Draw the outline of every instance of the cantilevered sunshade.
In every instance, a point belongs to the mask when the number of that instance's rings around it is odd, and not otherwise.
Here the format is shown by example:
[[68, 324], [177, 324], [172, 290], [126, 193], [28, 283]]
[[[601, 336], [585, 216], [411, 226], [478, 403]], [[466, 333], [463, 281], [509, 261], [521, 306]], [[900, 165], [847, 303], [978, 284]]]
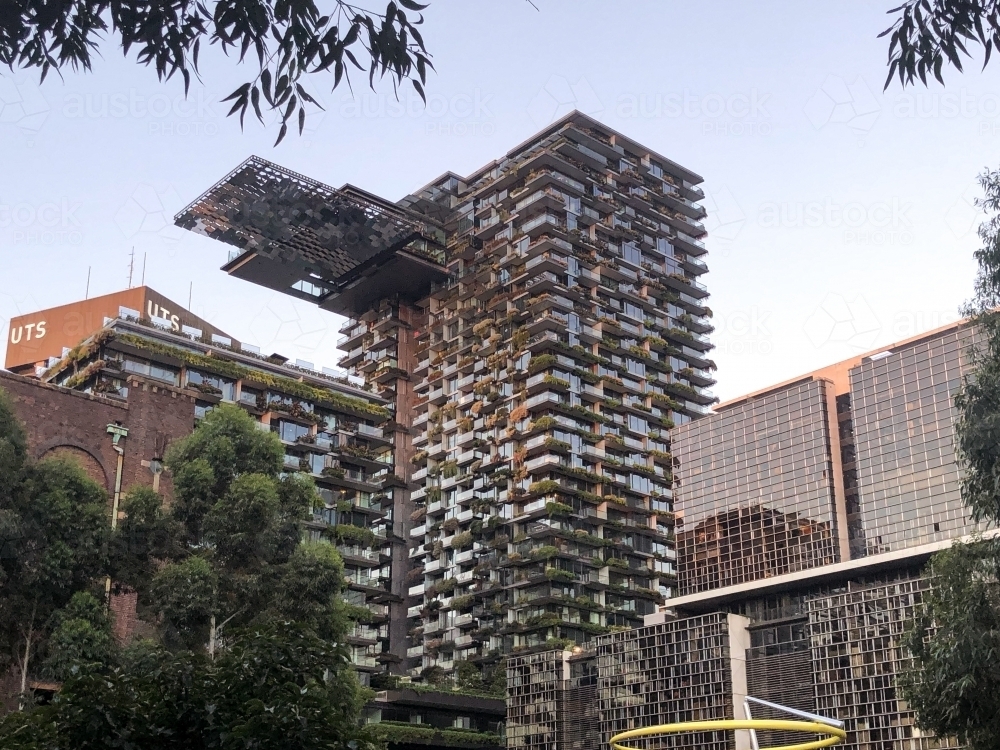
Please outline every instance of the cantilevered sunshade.
[[348, 315], [362, 311], [372, 299], [397, 295], [413, 299], [425, 295], [434, 282], [446, 279], [443, 229], [422, 217], [351, 186], [336, 189], [252, 156], [174, 217], [176, 225], [234, 246], [224, 270], [235, 276], [316, 303], [335, 312]]

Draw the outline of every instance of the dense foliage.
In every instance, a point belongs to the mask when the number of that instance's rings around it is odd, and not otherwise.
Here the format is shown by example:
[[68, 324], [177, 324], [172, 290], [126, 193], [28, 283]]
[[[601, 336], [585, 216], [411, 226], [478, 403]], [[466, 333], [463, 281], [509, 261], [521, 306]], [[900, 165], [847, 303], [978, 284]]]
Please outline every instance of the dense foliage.
[[166, 645], [177, 648], [217, 650], [222, 627], [249, 627], [276, 620], [298, 621], [322, 636], [334, 640], [342, 638], [350, 624], [339, 595], [344, 587], [342, 562], [332, 545], [303, 543], [303, 525], [317, 496], [311, 480], [301, 474], [282, 475], [283, 449], [275, 434], [260, 431], [252, 418], [236, 406], [223, 405], [213, 410], [190, 436], [174, 443], [165, 457], [174, 479], [173, 517], [179, 527], [179, 547], [150, 580], [148, 596], [140, 596], [144, 611], [160, 624], [160, 636]]
[[956, 404], [958, 408], [957, 441], [964, 465], [963, 496], [975, 519], [1000, 523], [1000, 314], [996, 311], [1000, 303], [1000, 171], [990, 171], [979, 176], [986, 196], [977, 203], [989, 215], [978, 230], [982, 246], [976, 253], [978, 268], [974, 297], [966, 311], [976, 323], [978, 340], [971, 352], [974, 366], [974, 377], [967, 378]]
[[[70, 750], [112, 747], [175, 750], [194, 748], [356, 748], [368, 738], [358, 727], [365, 694], [350, 663], [346, 637], [356, 613], [343, 602], [343, 564], [333, 545], [303, 542], [303, 523], [317, 497], [310, 479], [283, 475], [281, 442], [236, 406], [222, 405], [211, 412], [191, 435], [173, 444], [165, 457], [174, 479], [174, 502], [168, 510], [154, 491], [137, 487], [123, 502], [124, 517], [115, 532], [110, 531], [108, 496], [73, 463], [60, 461], [29, 462], [23, 432], [7, 402], [0, 399], [0, 576], [0, 641], [9, 662], [23, 668], [21, 710], [0, 721], [0, 748], [15, 750]], [[115, 590], [135, 592], [150, 640], [123, 646], [114, 639], [104, 597], [104, 579], [113, 576]], [[64, 683], [49, 706], [31, 705], [28, 674]], [[37, 652], [37, 668], [29, 660]]]
[[367, 743], [367, 734], [356, 721], [364, 700], [343, 650], [297, 624], [277, 622], [261, 628], [244, 631], [215, 661], [203, 654], [139, 648], [123, 655], [123, 665], [102, 672], [82, 671], [68, 680], [52, 704], [10, 716], [0, 724], [0, 748], [7, 750], [95, 750], [115, 747], [148, 750], [207, 750], [211, 748], [252, 748], [259, 750], [351, 750]]
[[77, 594], [91, 590], [108, 568], [107, 550], [110, 533], [106, 493], [75, 463], [57, 458], [35, 463], [29, 460], [25, 435], [6, 396], [0, 391], [0, 670], [5, 671], [13, 666], [19, 675], [22, 694], [26, 692], [35, 657], [40, 649], [43, 653], [54, 629], [61, 627], [65, 636], [67, 609]]
[[[919, 725], [939, 736], [956, 736], [973, 750], [995, 750], [1000, 747], [1000, 674], [995, 667], [1000, 654], [1000, 541], [990, 538], [957, 545], [932, 557], [933, 590], [925, 597], [905, 642], [914, 658], [912, 669], [900, 678], [904, 697], [917, 712]], [[983, 247], [975, 254], [979, 265], [974, 297], [965, 310], [975, 325], [976, 337], [968, 352], [974, 366], [957, 397], [956, 441], [963, 468], [963, 499], [974, 519], [995, 526], [1000, 523], [1000, 314], [996, 311], [1000, 301], [1000, 172], [994, 170], [979, 177], [986, 197], [978, 203], [989, 215], [978, 231]]]
[[958, 544], [935, 555], [933, 562], [933, 588], [926, 596], [915, 620], [904, 641], [914, 658], [914, 669], [901, 675], [900, 681], [905, 697], [917, 712], [920, 725], [943, 737], [955, 736], [972, 750], [993, 750], [1000, 747], [1000, 673], [996, 668], [1000, 652], [1000, 544], [995, 540], [983, 540], [968, 544]]

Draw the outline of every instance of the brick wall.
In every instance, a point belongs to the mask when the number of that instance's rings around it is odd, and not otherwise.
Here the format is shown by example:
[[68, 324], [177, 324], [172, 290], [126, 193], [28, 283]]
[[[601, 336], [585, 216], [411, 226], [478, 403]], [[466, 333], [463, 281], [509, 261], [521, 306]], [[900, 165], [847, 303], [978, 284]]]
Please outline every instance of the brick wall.
[[[35, 459], [51, 456], [66, 456], [78, 461], [91, 477], [107, 490], [110, 504], [114, 489], [117, 466], [117, 455], [107, 426], [116, 423], [128, 428], [128, 436], [118, 443], [123, 450], [122, 489], [124, 495], [134, 486], [154, 486], [154, 477], [149, 468], [149, 461], [162, 458], [167, 446], [173, 441], [190, 433], [194, 427], [194, 399], [180, 389], [135, 377], [129, 377], [128, 401], [83, 393], [5, 372], [0, 370], [0, 388], [10, 395], [17, 415], [25, 425], [31, 454]], [[136, 629], [135, 594], [115, 595], [111, 604], [117, 637], [127, 639]], [[169, 504], [172, 489], [169, 474], [165, 472], [159, 477], [158, 490]]]
[[[16, 413], [26, 426], [31, 454], [35, 458], [59, 454], [77, 457], [88, 473], [111, 493], [114, 488], [117, 458], [107, 426], [116, 423], [128, 428], [129, 434], [119, 444], [124, 449], [122, 483], [123, 493], [134, 485], [153, 486], [153, 476], [148, 467], [149, 460], [162, 457], [167, 446], [173, 441], [190, 433], [194, 427], [194, 398], [180, 389], [135, 377], [129, 377], [129, 396], [127, 401], [83, 393], [0, 371], [0, 387], [11, 395]], [[159, 490], [169, 501], [171, 489], [169, 477], [165, 472], [160, 479]]]

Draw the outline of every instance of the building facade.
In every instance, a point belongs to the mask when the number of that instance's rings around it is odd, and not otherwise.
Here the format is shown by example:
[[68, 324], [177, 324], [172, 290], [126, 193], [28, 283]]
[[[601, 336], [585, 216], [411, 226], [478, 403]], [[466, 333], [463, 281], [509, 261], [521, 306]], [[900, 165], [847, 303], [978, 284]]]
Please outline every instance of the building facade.
[[[396, 473], [405, 484], [393, 498], [397, 521], [410, 545], [405, 555], [404, 617], [392, 620], [405, 647], [404, 674], [432, 679], [469, 662], [492, 671], [504, 655], [590, 641], [607, 632], [635, 627], [675, 590], [669, 429], [706, 413], [713, 402], [709, 296], [700, 278], [705, 273], [700, 176], [585, 116], [574, 112], [469, 177], [447, 174], [395, 204], [347, 186], [338, 191], [255, 158], [240, 166], [176, 217], [177, 224], [235, 246], [225, 271], [345, 315], [342, 366], [352, 368], [395, 409], [398, 437], [395, 446]], [[302, 204], [313, 209], [289, 230], [280, 217]], [[275, 221], [246, 222], [250, 201]]]
[[[586, 647], [568, 651], [550, 651], [508, 658], [507, 747], [534, 750], [577, 750], [606, 747], [611, 737], [621, 732], [660, 724], [732, 718], [739, 715], [746, 692], [745, 652], [749, 646], [746, 617], [718, 612], [710, 614], [669, 620], [658, 614], [648, 619], [661, 622], [598, 637]], [[706, 732], [647, 739], [643, 746], [657, 750], [668, 747], [706, 747], [716, 750], [726, 750], [732, 738], [724, 732]]]
[[121, 291], [15, 317], [10, 320], [4, 368], [18, 374], [34, 376], [64, 356], [66, 352], [102, 328], [106, 318], [127, 317], [155, 320], [165, 329], [233, 345], [231, 337], [149, 287], [140, 286]]
[[954, 446], [954, 398], [969, 368], [973, 329], [958, 323], [719, 406], [713, 416], [673, 429], [670, 442], [676, 461], [675, 495], [679, 576], [678, 595], [682, 597], [892, 552], [898, 553], [966, 535], [976, 530], [961, 500], [960, 473]]
[[[122, 306], [114, 317], [104, 318], [102, 327], [70, 348], [65, 357], [49, 362], [38, 380], [10, 375], [0, 381], [0, 386], [10, 391], [39, 457], [56, 453], [72, 456], [110, 493], [116, 483], [116, 458], [106, 426], [116, 424], [128, 433], [117, 442], [123, 450], [122, 491], [143, 483], [170, 497], [170, 475], [161, 471], [168, 444], [190, 433], [200, 419], [219, 403], [235, 403], [252, 415], [262, 429], [275, 433], [284, 444], [286, 470], [311, 474], [320, 496], [308, 526], [310, 537], [335, 544], [344, 560], [348, 589], [345, 599], [370, 611], [370, 622], [356, 624], [351, 636], [352, 659], [364, 683], [384, 672], [395, 658], [388, 646], [392, 546], [403, 544], [392, 525], [392, 433], [383, 429], [391, 415], [383, 400], [342, 380], [288, 364], [276, 354], [266, 358], [220, 334], [206, 338], [202, 331], [174, 331], [167, 320]], [[51, 402], [54, 421], [40, 418]], [[52, 319], [48, 310], [35, 315]]]
[[[613, 733], [642, 726], [703, 718], [744, 718], [741, 696], [747, 695], [844, 721], [850, 750], [924, 750], [957, 746], [955, 740], [925, 735], [897, 687], [897, 677], [909, 664], [901, 639], [930, 583], [922, 567], [932, 553], [979, 530], [960, 501], [961, 474], [954, 449], [954, 396], [969, 369], [974, 330], [960, 322], [718, 406], [714, 414], [673, 429], [670, 438], [674, 457], [678, 571], [677, 591], [659, 616], [666, 622], [600, 637], [588, 658], [597, 672], [596, 688], [602, 731], [580, 747], [601, 748]], [[543, 671], [572, 655], [552, 652], [533, 656], [533, 665], [514, 660], [510, 685], [508, 747], [558, 750], [568, 746], [569, 734], [558, 734], [560, 715], [532, 714], [516, 701], [519, 671]], [[749, 748], [749, 737], [743, 732], [697, 739], [690, 735], [646, 741], [644, 747], [708, 744], [721, 748]], [[757, 738], [762, 747], [812, 739], [762, 731]], [[542, 692], [572, 691], [568, 675], [557, 681], [551, 675]], [[703, 629], [704, 623], [730, 623], [726, 635]], [[754, 708], [754, 718], [782, 718], [768, 708]], [[687, 653], [694, 668], [677, 668]]]
[[766, 396], [726, 405], [714, 415], [673, 433], [672, 447], [678, 464], [676, 495], [685, 499], [677, 508], [678, 595], [714, 589], [838, 562], [842, 558], [839, 541], [846, 517], [835, 464], [839, 462], [833, 383], [814, 377]]

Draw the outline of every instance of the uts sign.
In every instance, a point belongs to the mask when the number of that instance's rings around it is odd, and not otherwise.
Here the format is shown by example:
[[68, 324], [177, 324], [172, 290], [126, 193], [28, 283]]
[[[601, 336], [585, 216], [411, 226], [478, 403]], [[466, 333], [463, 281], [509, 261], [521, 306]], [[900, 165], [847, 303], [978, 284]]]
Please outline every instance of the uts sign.
[[186, 328], [200, 331], [207, 336], [215, 334], [226, 336], [223, 332], [152, 289], [144, 286], [31, 313], [11, 319], [6, 346], [6, 368], [20, 374], [34, 375], [38, 367], [44, 367], [50, 358], [63, 356], [65, 350], [73, 348], [102, 328], [107, 319], [125, 316], [143, 317], [175, 333], [183, 333]]
[[46, 331], [46, 321], [42, 320], [35, 323], [29, 323], [16, 326], [11, 326], [10, 333], [10, 344], [20, 344], [23, 338], [25, 342], [44, 338]]
[[181, 330], [181, 324], [179, 316], [173, 313], [168, 309], [156, 303], [152, 299], [147, 299], [146, 311], [147, 315], [150, 319], [159, 319], [169, 321], [172, 330], [176, 332]]

